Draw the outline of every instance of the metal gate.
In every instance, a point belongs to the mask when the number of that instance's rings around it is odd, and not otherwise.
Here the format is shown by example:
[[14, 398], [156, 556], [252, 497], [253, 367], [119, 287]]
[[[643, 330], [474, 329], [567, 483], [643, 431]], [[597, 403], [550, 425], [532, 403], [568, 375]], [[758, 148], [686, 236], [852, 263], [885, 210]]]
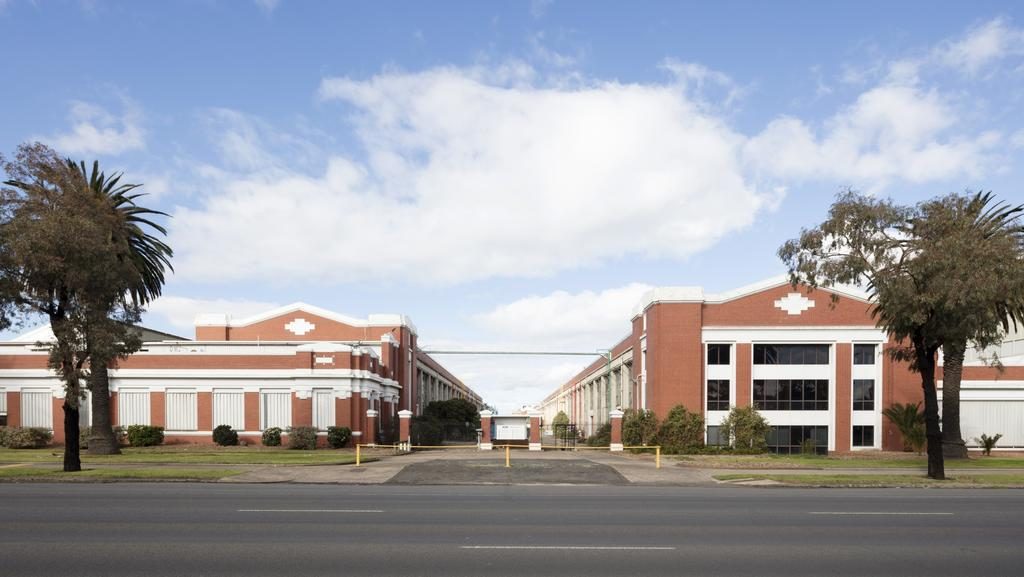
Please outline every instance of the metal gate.
[[556, 426], [554, 431], [556, 444], [561, 450], [570, 450], [575, 449], [578, 438], [578, 432], [576, 424], [572, 423], [564, 425]]

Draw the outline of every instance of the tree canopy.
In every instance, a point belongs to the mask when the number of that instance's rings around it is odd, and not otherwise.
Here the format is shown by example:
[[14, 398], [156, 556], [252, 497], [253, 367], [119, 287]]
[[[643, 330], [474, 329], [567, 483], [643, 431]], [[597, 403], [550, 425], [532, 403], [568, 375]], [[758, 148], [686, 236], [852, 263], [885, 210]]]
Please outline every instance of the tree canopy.
[[992, 197], [981, 194], [968, 197], [950, 195], [910, 207], [848, 191], [840, 194], [830, 209], [827, 219], [816, 227], [802, 230], [800, 236], [782, 245], [778, 255], [786, 263], [793, 283], [803, 283], [813, 288], [845, 284], [863, 285], [871, 295], [873, 317], [896, 341], [888, 352], [893, 359], [907, 361], [922, 377], [929, 477], [945, 478], [935, 376], [937, 352], [948, 343], [969, 340], [982, 344], [995, 342], [1016, 302], [1003, 292], [1016, 286], [1010, 266], [1020, 266], [1021, 248], [1019, 231], [1014, 233], [1013, 210], [999, 205], [987, 210]]
[[[165, 232], [144, 217], [155, 212], [135, 206], [134, 196], [96, 194], [83, 166], [59, 157], [53, 150], [39, 143], [20, 146], [13, 161], [0, 157], [0, 165], [8, 177], [0, 191], [0, 299], [7, 322], [47, 317], [56, 340], [50, 346], [49, 364], [64, 382], [65, 471], [80, 470], [78, 414], [83, 382], [88, 378], [90, 361], [106, 362], [137, 350], [140, 341], [132, 326], [138, 322], [147, 295], [160, 294], [154, 283], [163, 283], [162, 268], [158, 278], [144, 278], [139, 267], [143, 260], [161, 259], [150, 252], [138, 258], [139, 234], [146, 236], [145, 227]], [[171, 250], [160, 243], [165, 265]], [[105, 180], [94, 164], [93, 176]]]

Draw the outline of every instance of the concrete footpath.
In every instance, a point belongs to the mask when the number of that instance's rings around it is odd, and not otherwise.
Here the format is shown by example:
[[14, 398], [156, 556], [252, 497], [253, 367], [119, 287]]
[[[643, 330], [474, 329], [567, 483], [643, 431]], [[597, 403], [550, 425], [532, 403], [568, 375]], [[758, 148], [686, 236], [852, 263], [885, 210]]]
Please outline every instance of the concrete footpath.
[[448, 450], [424, 451], [395, 456], [390, 450], [364, 451], [365, 456], [380, 459], [360, 465], [290, 466], [261, 467], [223, 480], [232, 483], [284, 483], [382, 484], [386, 483], [409, 484], [580, 484], [703, 485], [716, 483], [712, 476], [718, 471], [677, 466], [675, 460], [663, 459], [661, 469], [656, 468], [653, 455], [638, 455], [600, 451], [535, 451], [515, 450], [511, 452], [510, 467], [506, 469], [504, 450], [480, 451], [474, 448]]

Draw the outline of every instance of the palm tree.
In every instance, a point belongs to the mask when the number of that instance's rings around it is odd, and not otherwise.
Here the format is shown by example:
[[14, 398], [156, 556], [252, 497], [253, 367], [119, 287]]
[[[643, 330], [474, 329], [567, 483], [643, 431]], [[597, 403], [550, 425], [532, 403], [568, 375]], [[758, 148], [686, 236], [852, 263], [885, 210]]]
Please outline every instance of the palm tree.
[[964, 356], [969, 343], [981, 348], [1000, 342], [1010, 326], [1024, 321], [1024, 227], [1018, 220], [1024, 209], [1024, 205], [1012, 206], [1004, 202], [995, 203], [993, 194], [979, 192], [970, 196], [950, 195], [922, 205], [922, 219], [913, 223], [913, 229], [922, 245], [922, 255], [941, 271], [940, 280], [932, 289], [939, 289], [941, 314], [952, 321], [946, 324], [951, 328], [942, 346], [943, 360], [942, 441], [945, 457], [966, 458], [967, 452], [960, 428], [960, 393]]
[[[152, 220], [154, 216], [169, 216], [165, 213], [139, 206], [134, 202], [145, 194], [134, 192], [141, 184], [121, 184], [122, 173], [117, 173], [108, 177], [100, 171], [98, 161], [94, 161], [91, 171], [87, 170], [85, 162], [76, 163], [70, 159], [66, 159], [69, 168], [77, 172], [97, 198], [101, 199], [115, 217], [110, 232], [110, 243], [119, 248], [118, 259], [127, 264], [132, 278], [125, 279], [126, 289], [122, 303], [110, 302], [108, 312], [120, 305], [138, 310], [161, 295], [166, 270], [174, 271], [169, 259], [174, 255], [172, 249], [150, 231], [166, 236], [166, 229]], [[108, 366], [119, 357], [124, 356], [134, 348], [124, 343], [99, 343], [103, 335], [91, 335], [94, 341], [89, 348], [92, 352], [88, 386], [92, 393], [91, 406], [93, 421], [88, 451], [92, 454], [116, 454], [120, 451], [111, 424]]]
[[904, 451], [909, 452], [913, 450], [919, 450], [924, 443], [924, 415], [920, 411], [920, 402], [913, 404], [895, 403], [883, 410], [883, 415], [889, 419], [900, 431], [903, 441]]

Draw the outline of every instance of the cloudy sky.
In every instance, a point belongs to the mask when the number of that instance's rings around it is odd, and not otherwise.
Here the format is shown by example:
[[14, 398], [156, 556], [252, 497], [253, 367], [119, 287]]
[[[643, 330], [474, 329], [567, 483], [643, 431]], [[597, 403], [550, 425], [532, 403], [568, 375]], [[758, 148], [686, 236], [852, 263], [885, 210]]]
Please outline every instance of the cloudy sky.
[[[167, 212], [175, 273], [147, 316], [149, 326], [189, 336], [195, 313], [223, 311], [239, 317], [299, 300], [353, 316], [391, 312], [411, 315], [427, 348], [590, 351], [610, 346], [628, 332], [631, 308], [650, 286], [701, 285], [709, 292], [725, 291], [785, 272], [774, 252], [782, 242], [821, 220], [836, 192], [848, 187], [910, 203], [948, 192], [989, 189], [1005, 200], [1024, 202], [1024, 6], [1011, 2], [568, 2], [300, 2], [291, 0], [144, 2], [0, 0], [0, 70], [6, 82], [0, 107], [0, 151], [9, 156], [20, 142], [39, 140], [76, 159], [95, 159], [150, 192], [144, 203]], [[501, 410], [536, 401], [586, 363], [582, 358], [442, 357], [443, 362]]]

